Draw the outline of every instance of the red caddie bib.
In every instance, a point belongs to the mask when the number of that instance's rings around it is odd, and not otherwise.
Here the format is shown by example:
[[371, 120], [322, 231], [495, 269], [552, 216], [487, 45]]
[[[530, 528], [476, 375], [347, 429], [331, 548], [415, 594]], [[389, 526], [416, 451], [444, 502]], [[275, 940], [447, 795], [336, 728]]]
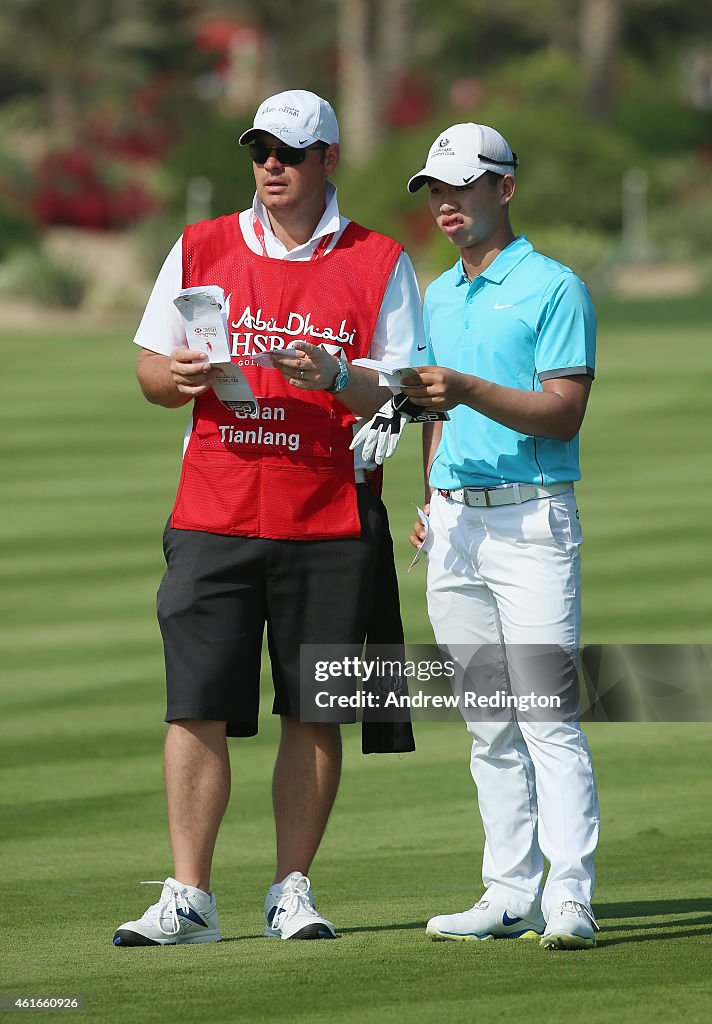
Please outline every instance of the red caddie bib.
[[188, 226], [183, 233], [183, 287], [216, 284], [222, 286], [227, 300], [232, 359], [244, 372], [260, 405], [257, 415], [235, 414], [223, 406], [211, 391], [195, 400], [192, 429], [170, 524], [175, 528], [251, 537], [309, 540], [359, 536], [360, 530], [351, 445], [354, 416], [336, 397], [325, 392], [302, 392], [288, 385], [278, 370], [258, 367], [251, 356], [304, 339], [350, 361], [367, 355], [391, 270], [403, 248], [395, 241], [350, 222], [331, 251], [310, 262], [281, 261], [252, 253], [242, 237], [237, 214]]

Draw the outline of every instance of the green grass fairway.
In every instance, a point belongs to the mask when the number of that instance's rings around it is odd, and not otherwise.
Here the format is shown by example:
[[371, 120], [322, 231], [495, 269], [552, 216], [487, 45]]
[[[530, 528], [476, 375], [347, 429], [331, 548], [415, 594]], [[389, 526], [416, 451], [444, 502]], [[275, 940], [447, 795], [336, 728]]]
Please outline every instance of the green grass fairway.
[[[163, 697], [161, 648], [152, 608], [162, 568], [161, 530], [174, 496], [186, 411], [168, 412], [145, 404], [133, 382], [131, 332], [81, 330], [0, 337], [3, 365], [0, 631], [3, 710], [0, 755], [3, 890], [0, 994], [85, 997], [85, 1019], [100, 1022], [403, 1022], [520, 1020], [527, 1022], [707, 1022], [712, 1011], [712, 761], [710, 724], [597, 724], [589, 727], [603, 809], [595, 907], [602, 930], [596, 951], [549, 954], [530, 942], [443, 944], [425, 941], [423, 924], [432, 914], [465, 908], [479, 897], [482, 836], [468, 765], [468, 736], [460, 723], [421, 724], [415, 755], [363, 758], [356, 729], [347, 732], [342, 790], [312, 875], [320, 907], [342, 934], [337, 942], [291, 943], [262, 939], [262, 903], [274, 868], [270, 780], [276, 725], [266, 714], [258, 738], [232, 742], [234, 794], [218, 844], [214, 877], [224, 941], [218, 945], [120, 950], [110, 944], [116, 924], [141, 914], [159, 891], [137, 884], [170, 872], [161, 772]], [[582, 440], [584, 479], [578, 490], [584, 528], [585, 639], [591, 642], [712, 642], [712, 559], [707, 535], [712, 493], [709, 442], [712, 302], [601, 304], [599, 372]], [[421, 493], [417, 431], [411, 432], [388, 468], [386, 494], [397, 545], [408, 639], [431, 640], [423, 605], [424, 567], [405, 573], [410, 556], [406, 537]]]

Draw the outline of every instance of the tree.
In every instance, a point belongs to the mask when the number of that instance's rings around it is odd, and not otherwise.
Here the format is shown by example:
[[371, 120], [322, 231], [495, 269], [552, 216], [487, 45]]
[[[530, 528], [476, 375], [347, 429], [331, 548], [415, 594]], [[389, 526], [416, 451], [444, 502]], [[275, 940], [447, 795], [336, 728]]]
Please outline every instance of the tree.
[[[329, 56], [333, 52], [335, 36], [334, 15], [334, 0], [260, 0], [259, 4], [251, 0], [234, 0], [229, 6], [231, 15], [237, 16], [258, 27], [265, 44], [264, 62], [262, 77], [266, 94], [297, 88], [323, 89], [328, 93], [328, 86], [333, 80], [333, 67]], [[201, 11], [226, 8], [226, 4], [220, 0], [201, 4]]]
[[584, 77], [584, 103], [588, 113], [596, 122], [603, 123], [609, 119], [615, 90], [615, 74], [620, 38], [622, 14], [620, 0], [582, 0], [579, 21], [581, 58]]
[[80, 134], [87, 111], [99, 100], [113, 95], [125, 99], [127, 93], [140, 87], [157, 68], [171, 65], [187, 51], [189, 38], [185, 16], [193, 7], [188, 0], [54, 0], [4, 0], [0, 10], [0, 65], [6, 69], [2, 89], [5, 94], [33, 96], [38, 100], [38, 120], [45, 126], [52, 144], [69, 144]]
[[339, 0], [338, 51], [338, 83], [339, 107], [344, 130], [344, 155], [347, 162], [355, 165], [365, 162], [381, 141], [385, 128], [385, 111], [403, 70], [406, 44], [408, 0]]

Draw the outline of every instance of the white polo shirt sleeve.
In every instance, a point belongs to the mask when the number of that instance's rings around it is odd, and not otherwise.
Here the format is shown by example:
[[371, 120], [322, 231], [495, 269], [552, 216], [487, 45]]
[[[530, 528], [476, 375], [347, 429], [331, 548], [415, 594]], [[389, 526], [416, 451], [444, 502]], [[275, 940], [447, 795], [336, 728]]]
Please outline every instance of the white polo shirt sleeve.
[[174, 245], [165, 260], [156, 280], [133, 341], [141, 347], [160, 354], [169, 355], [176, 348], [186, 346], [187, 342], [182, 319], [173, 301], [182, 288], [182, 235]]
[[569, 272], [557, 276], [545, 293], [539, 312], [535, 359], [536, 370], [539, 381], [566, 376], [581, 375], [595, 376], [596, 318], [590, 294], [585, 284], [574, 274]]
[[421, 301], [416, 275], [410, 257], [403, 251], [391, 272], [377, 320], [370, 348], [370, 357], [401, 367], [422, 364], [425, 339], [423, 328]]

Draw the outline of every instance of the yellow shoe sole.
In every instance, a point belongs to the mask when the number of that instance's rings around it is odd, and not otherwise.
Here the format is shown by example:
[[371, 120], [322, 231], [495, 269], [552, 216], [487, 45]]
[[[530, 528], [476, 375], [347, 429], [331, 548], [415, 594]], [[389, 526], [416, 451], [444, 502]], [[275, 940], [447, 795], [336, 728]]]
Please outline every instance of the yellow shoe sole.
[[540, 946], [546, 949], [569, 950], [576, 950], [592, 948], [596, 946], [596, 942], [595, 938], [586, 938], [569, 934], [554, 934], [552, 935], [545, 935], [540, 941]]
[[480, 935], [472, 934], [464, 935], [460, 934], [443, 932], [434, 930], [426, 930], [426, 936], [434, 941], [449, 942], [459, 942], [482, 941], [510, 939], [537, 940], [541, 940], [541, 934], [533, 930], [529, 930], [520, 934], [508, 935], [496, 935], [490, 934]]

